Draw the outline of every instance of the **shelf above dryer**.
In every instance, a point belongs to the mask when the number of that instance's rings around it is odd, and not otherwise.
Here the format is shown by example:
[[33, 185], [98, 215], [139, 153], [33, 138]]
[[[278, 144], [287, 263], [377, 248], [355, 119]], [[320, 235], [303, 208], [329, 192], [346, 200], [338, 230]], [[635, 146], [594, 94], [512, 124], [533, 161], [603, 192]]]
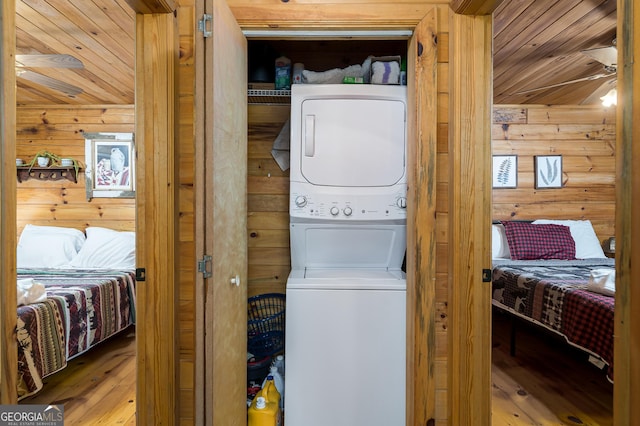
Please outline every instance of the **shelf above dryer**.
[[287, 90], [281, 89], [277, 90], [273, 89], [261, 89], [249, 88], [248, 91], [248, 99], [247, 97], [248, 104], [290, 104], [291, 90]]

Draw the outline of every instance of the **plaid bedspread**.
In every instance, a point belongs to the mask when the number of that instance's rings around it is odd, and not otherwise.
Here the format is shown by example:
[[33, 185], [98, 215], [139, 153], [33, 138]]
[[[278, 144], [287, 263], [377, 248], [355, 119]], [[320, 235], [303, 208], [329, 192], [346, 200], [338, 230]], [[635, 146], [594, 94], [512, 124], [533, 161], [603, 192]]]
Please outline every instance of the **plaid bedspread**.
[[607, 374], [609, 380], [613, 380], [613, 339], [614, 317], [614, 298], [586, 290], [592, 268], [614, 267], [614, 259], [585, 259], [572, 261], [547, 260], [543, 261], [494, 261], [493, 278], [493, 304], [549, 329], [564, 337], [568, 342], [598, 357], [608, 365]]
[[34, 394], [43, 387], [43, 378], [66, 367], [67, 361], [83, 353], [100, 342], [135, 323], [135, 273], [131, 271], [99, 270], [27, 270], [18, 269], [18, 279], [31, 278], [45, 286], [47, 294], [47, 301], [18, 307], [17, 335], [18, 345], [18, 399]]

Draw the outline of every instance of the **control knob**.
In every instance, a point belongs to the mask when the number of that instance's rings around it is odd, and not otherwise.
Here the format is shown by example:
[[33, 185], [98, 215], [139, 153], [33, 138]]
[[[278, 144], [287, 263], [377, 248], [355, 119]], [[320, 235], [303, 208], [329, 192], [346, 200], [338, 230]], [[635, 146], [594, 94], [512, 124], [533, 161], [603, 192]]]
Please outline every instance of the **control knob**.
[[347, 216], [351, 216], [352, 212], [352, 209], [348, 206], [343, 209], [343, 212], [346, 217]]
[[406, 197], [399, 197], [396, 201], [396, 205], [400, 208], [405, 209], [407, 206], [407, 201]]
[[302, 207], [306, 206], [307, 202], [307, 200], [306, 196], [300, 195], [298, 197], [297, 195], [294, 201], [296, 206], [298, 207]]
[[338, 208], [334, 206], [335, 207], [331, 207], [330, 212], [332, 216], [337, 216], [339, 214], [339, 210]]

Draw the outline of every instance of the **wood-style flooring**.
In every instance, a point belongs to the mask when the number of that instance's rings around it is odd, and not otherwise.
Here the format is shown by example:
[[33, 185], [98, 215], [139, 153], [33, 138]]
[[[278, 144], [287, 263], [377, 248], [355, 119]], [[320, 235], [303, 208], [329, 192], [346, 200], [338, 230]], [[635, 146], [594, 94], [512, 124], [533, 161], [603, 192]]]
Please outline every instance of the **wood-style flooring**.
[[45, 385], [39, 393], [21, 400], [20, 404], [64, 405], [64, 425], [136, 425], [136, 382], [135, 337], [134, 327], [132, 327], [101, 343], [84, 354], [70, 361], [65, 369], [44, 379]]
[[[516, 358], [509, 355], [510, 320], [503, 315], [494, 313], [493, 332], [492, 404], [493, 426], [537, 425], [542, 426], [562, 425], [605, 426], [612, 425], [612, 384], [606, 380], [604, 373], [586, 361], [582, 353], [529, 327], [519, 327]], [[135, 410], [135, 337], [132, 329], [117, 337], [101, 344], [87, 353], [71, 361], [66, 369], [45, 379], [45, 388], [39, 393], [20, 402], [28, 404], [63, 404], [65, 412], [65, 425], [136, 425]]]
[[587, 361], [587, 356], [582, 352], [568, 345], [557, 337], [524, 324], [518, 325], [516, 337], [516, 356], [512, 357], [509, 352], [511, 323], [509, 318], [494, 309], [493, 320], [492, 379], [492, 403], [493, 425], [502, 426], [539, 425], [543, 426], [558, 425], [607, 426], [613, 424], [613, 385], [607, 380], [604, 372]]

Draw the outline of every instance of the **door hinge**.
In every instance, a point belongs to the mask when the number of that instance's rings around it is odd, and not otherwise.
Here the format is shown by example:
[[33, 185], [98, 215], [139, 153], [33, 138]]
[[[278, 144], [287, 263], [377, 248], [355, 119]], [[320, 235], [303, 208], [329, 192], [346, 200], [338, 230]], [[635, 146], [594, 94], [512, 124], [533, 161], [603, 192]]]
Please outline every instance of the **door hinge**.
[[485, 282], [491, 282], [492, 280], [492, 270], [490, 269], [483, 269], [482, 272], [482, 281]]
[[136, 268], [135, 273], [135, 277], [136, 281], [145, 281], [146, 277], [146, 269], [144, 268]]
[[202, 259], [197, 262], [197, 270], [203, 274], [203, 278], [209, 278], [212, 276], [211, 267], [212, 257], [208, 255], [204, 255]]
[[[208, 38], [212, 36], [212, 29], [208, 28], [212, 25], [212, 15], [208, 14], [203, 14], [203, 16], [198, 22], [198, 31], [202, 32], [204, 38]], [[209, 25], [206, 23], [210, 23]]]

